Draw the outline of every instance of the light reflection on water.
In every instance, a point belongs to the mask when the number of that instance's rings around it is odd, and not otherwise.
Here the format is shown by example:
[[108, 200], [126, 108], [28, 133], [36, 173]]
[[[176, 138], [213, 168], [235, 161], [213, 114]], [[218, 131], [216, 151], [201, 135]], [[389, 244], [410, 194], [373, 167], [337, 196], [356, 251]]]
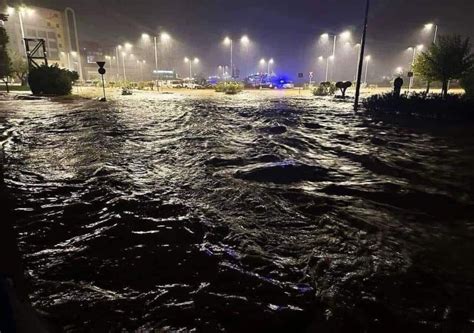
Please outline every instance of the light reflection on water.
[[56, 323], [71, 330], [108, 330], [171, 327], [204, 331], [311, 330], [347, 329], [378, 331], [396, 322], [402, 328], [431, 330], [446, 325], [465, 325], [473, 317], [472, 262], [474, 228], [473, 221], [473, 138], [460, 131], [448, 134], [391, 125], [352, 112], [349, 104], [306, 98], [272, 98], [248, 94], [201, 98], [182, 95], [135, 95], [103, 105], [95, 101], [62, 103], [43, 101], [2, 101], [0, 125], [5, 137], [6, 179], [17, 206], [20, 240], [34, 287], [33, 300], [37, 307], [51, 314]]

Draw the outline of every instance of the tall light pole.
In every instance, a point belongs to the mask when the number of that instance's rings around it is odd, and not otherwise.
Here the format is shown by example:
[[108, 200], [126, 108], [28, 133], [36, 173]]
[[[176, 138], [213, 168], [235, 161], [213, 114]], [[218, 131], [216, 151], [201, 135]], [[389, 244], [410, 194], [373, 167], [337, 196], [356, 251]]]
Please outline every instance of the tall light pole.
[[[153, 49], [155, 66], [155, 70], [158, 70], [158, 44], [159, 40], [162, 42], [168, 42], [171, 38], [171, 37], [168, 33], [164, 32], [163, 32], [158, 36], [153, 36]], [[148, 33], [143, 33], [142, 36], [142, 40], [146, 42], [150, 42], [151, 38], [151, 37]]]
[[438, 28], [438, 25], [433, 23], [432, 23], [425, 24], [424, 29], [424, 30], [429, 31], [433, 31], [434, 29], [433, 44], [435, 44], [437, 43]]
[[357, 78], [355, 98], [354, 107], [354, 111], [357, 111], [359, 107], [359, 103], [361, 83], [361, 77], [363, 66], [363, 62], [365, 50], [367, 33], [368, 21], [370, 6], [370, 0], [366, 0], [366, 6], [364, 22], [363, 27], [363, 33], [360, 51], [359, 61], [359, 65]]
[[[335, 34], [333, 34], [325, 33], [321, 35], [321, 39], [323, 42], [328, 41], [331, 36], [333, 39], [332, 55], [333, 67], [334, 70], [335, 68], [336, 50], [337, 41], [339, 36]], [[345, 31], [339, 34], [340, 40], [346, 40], [350, 39], [351, 35], [351, 31]], [[332, 74], [334, 77], [334, 71], [333, 69], [333, 74]]]
[[[231, 78], [234, 78], [235, 74], [234, 67], [234, 61], [233, 56], [234, 50], [233, 39], [227, 36], [223, 41], [224, 45], [229, 46], [230, 48], [230, 64]], [[246, 35], [245, 35], [241, 37], [240, 42], [242, 46], [247, 46], [250, 44], [250, 40], [248, 36]]]
[[224, 40], [224, 44], [230, 46], [230, 64], [231, 74], [231, 78], [233, 78], [234, 74], [233, 57], [233, 41], [230, 37], [226, 37]]
[[411, 47], [407, 50], [413, 50], [413, 55], [412, 59], [411, 68], [413, 74], [410, 79], [409, 84], [409, 91], [412, 89], [414, 81], [415, 76], [414, 75], [413, 70], [416, 59], [417, 53], [417, 51], [419, 51], [423, 50], [424, 46], [424, 45], [421, 44], [415, 47]]
[[[429, 31], [433, 31], [434, 28], [433, 45], [437, 45], [438, 25], [433, 23], [429, 23], [424, 25], [424, 30]], [[427, 95], [430, 91], [431, 83], [428, 79], [426, 93]]]
[[[359, 60], [360, 54], [360, 50], [361, 44], [359, 44], [359, 43], [355, 45], [356, 51], [358, 55], [357, 57], [356, 70], [355, 77], [354, 81], [357, 81], [358, 69]], [[357, 52], [357, 48], [358, 50], [359, 52]]]
[[124, 81], [127, 81], [126, 72], [125, 62], [126, 52], [122, 52], [121, 55], [122, 53], [122, 59], [123, 71], [123, 75]]
[[369, 64], [371, 60], [371, 56], [369, 55], [365, 57], [366, 64], [365, 77], [365, 85], [367, 85], [368, 72]]
[[268, 73], [269, 77], [271, 73], [270, 71], [271, 65], [275, 64], [274, 63], [274, 59], [272, 57], [268, 62]]
[[[75, 11], [72, 8], [68, 7], [64, 10], [64, 12], [66, 29], [68, 37], [69, 47], [72, 51], [72, 44], [75, 39], [75, 46], [78, 56], [78, 67], [80, 79], [82, 82], [84, 79], [80, 50], [78, 33], [76, 17]], [[72, 38], [71, 27], [73, 28], [74, 38]]]
[[[244, 50], [245, 50], [244, 55], [245, 53], [245, 59], [243, 60], [247, 60], [248, 53], [250, 42], [251, 42], [248, 36], [247, 35], [243, 35], [240, 40], [240, 43]], [[247, 65], [246, 61], [243, 61], [245, 65]], [[247, 68], [246, 68], [247, 70], [249, 69]]]
[[20, 27], [21, 34], [23, 41], [25, 37], [24, 25], [23, 20], [23, 14], [24, 14], [26, 10], [25, 7], [21, 7], [18, 11], [18, 12]]
[[[22, 41], [23, 47], [25, 51], [26, 54], [26, 50], [25, 37], [25, 31], [23, 19], [25, 19], [22, 17], [26, 14], [30, 15], [34, 13], [34, 10], [25, 6], [20, 6], [18, 9], [18, 16]], [[7, 14], [11, 16], [16, 12], [14, 11], [16, 11], [14, 7], [7, 7]]]
[[259, 62], [260, 66], [262, 69], [262, 75], [265, 70], [266, 61], [263, 57]]
[[185, 57], [184, 60], [185, 63], [189, 64], [189, 76], [190, 80], [192, 79], [193, 75], [192, 71], [192, 67], [193, 63], [196, 64], [200, 63], [198, 58], [195, 58], [192, 60], [187, 57]]
[[123, 46], [119, 45], [115, 47], [116, 58], [117, 74], [117, 81], [119, 81], [120, 77], [120, 60], [119, 55], [120, 57], [120, 50], [123, 48], [121, 47]]
[[143, 66], [146, 62], [144, 59], [143, 61], [137, 60], [137, 63], [139, 66], [141, 80], [142, 82], [144, 81], [143, 72]]

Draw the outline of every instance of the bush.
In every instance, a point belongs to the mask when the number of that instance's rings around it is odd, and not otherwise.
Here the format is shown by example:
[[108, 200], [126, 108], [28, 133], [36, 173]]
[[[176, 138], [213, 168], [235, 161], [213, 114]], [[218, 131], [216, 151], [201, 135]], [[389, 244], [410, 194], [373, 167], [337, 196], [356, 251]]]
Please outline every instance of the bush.
[[461, 86], [465, 91], [467, 97], [471, 99], [474, 99], [474, 70], [471, 70], [468, 74], [463, 77], [460, 82]]
[[368, 112], [379, 113], [404, 115], [428, 118], [457, 120], [455, 119], [469, 119], [474, 120], [474, 100], [469, 99], [461, 95], [448, 95], [447, 97], [437, 94], [426, 95], [425, 93], [421, 93], [408, 95], [406, 94], [398, 96], [392, 93], [370, 96], [363, 101], [363, 105]]
[[58, 65], [49, 66], [43, 65], [39, 67], [31, 69], [28, 78], [28, 82], [31, 90], [34, 95], [67, 95], [71, 94], [73, 82], [79, 79], [79, 75], [75, 72], [64, 69], [60, 69]]
[[221, 82], [216, 85], [215, 90], [217, 92], [223, 92], [227, 94], [236, 94], [242, 91], [243, 91], [243, 85], [237, 82]]
[[313, 95], [316, 96], [327, 96], [334, 95], [336, 91], [337, 88], [336, 87], [333, 83], [329, 82], [322, 82], [318, 87], [313, 90]]

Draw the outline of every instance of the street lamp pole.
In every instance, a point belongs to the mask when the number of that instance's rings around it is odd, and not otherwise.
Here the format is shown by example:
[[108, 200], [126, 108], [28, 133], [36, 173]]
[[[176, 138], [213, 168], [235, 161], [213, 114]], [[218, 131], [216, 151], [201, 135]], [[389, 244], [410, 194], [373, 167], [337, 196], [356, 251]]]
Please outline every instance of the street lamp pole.
[[367, 85], [368, 70], [370, 61], [371, 60], [371, 56], [370, 55], [366, 57], [366, 63], [365, 78], [365, 85]]
[[413, 75], [411, 77], [409, 83], [409, 92], [412, 88], [414, 83], [414, 79], [415, 77], [413, 71], [414, 66], [416, 59], [417, 51], [423, 49], [423, 45], [419, 45], [415, 47], [413, 47], [413, 55], [411, 67]]
[[271, 72], [270, 71], [271, 66], [274, 62], [274, 60], [272, 57], [268, 62], [268, 73], [269, 77]]
[[327, 57], [326, 62], [326, 73], [325, 82], [328, 82], [329, 76], [329, 63], [330, 57]]
[[126, 53], [124, 52], [122, 52], [122, 59], [123, 69], [123, 73], [124, 81], [127, 81], [126, 73], [125, 62], [125, 57]]
[[155, 65], [155, 70], [158, 70], [158, 47], [157, 38], [155, 35], [154, 40], [154, 49]]
[[[358, 70], [358, 66], [360, 59], [360, 53], [361, 52], [357, 52], [358, 54], [356, 68], [355, 78], [354, 81], [357, 81]], [[357, 44], [356, 47], [357, 48], [359, 48], [359, 51], [360, 51], [361, 44]]]
[[25, 37], [24, 27], [22, 15], [23, 11], [23, 9], [19, 9], [18, 12], [20, 27], [22, 38], [23, 40]]
[[139, 60], [137, 60], [137, 64], [139, 65], [140, 74], [140, 78], [142, 82], [144, 81], [143, 77], [143, 73], [142, 62]]
[[232, 79], [234, 77], [234, 73], [233, 58], [233, 41], [231, 38], [230, 43], [230, 59], [231, 71], [231, 75]]
[[356, 89], [354, 106], [354, 110], [357, 111], [359, 107], [360, 90], [361, 86], [361, 77], [363, 65], [364, 55], [365, 51], [366, 39], [367, 33], [368, 19], [370, 7], [370, 0], [366, 0], [366, 7], [365, 14], [363, 31], [363, 35], [361, 45], [359, 60], [359, 65], [357, 78]]
[[120, 57], [119, 50], [120, 46], [116, 46], [115, 50], [116, 52], [116, 57], [117, 73], [117, 81], [119, 81], [120, 77]]

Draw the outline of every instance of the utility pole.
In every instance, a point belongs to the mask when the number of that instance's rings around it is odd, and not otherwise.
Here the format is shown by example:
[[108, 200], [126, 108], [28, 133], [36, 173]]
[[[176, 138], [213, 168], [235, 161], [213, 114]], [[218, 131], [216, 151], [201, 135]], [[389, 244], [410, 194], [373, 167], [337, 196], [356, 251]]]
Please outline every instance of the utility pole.
[[364, 23], [363, 34], [360, 52], [358, 73], [356, 86], [356, 90], [354, 106], [354, 111], [357, 111], [359, 107], [360, 90], [361, 86], [362, 70], [363, 69], [364, 57], [366, 43], [366, 39], [368, 22], [368, 18], [370, 6], [370, 0], [366, 0], [366, 7]]
[[158, 51], [157, 38], [155, 35], [154, 40], [154, 48], [155, 64], [155, 70], [158, 70]]

